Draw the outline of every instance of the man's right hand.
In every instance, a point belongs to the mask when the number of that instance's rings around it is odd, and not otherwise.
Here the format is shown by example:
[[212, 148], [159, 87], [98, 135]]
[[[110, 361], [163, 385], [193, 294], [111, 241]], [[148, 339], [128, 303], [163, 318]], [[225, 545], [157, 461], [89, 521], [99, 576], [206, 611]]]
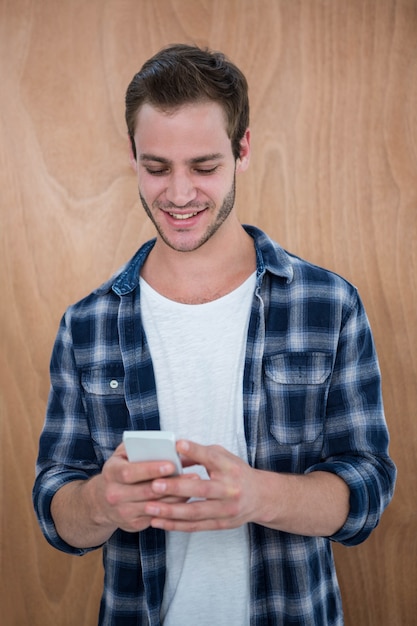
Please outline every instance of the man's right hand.
[[[128, 461], [124, 444], [121, 443], [104, 465], [101, 472], [87, 481], [79, 480], [64, 485], [55, 495], [52, 501], [51, 511], [58, 534], [66, 542], [75, 548], [91, 548], [103, 544], [119, 528], [128, 532], [136, 532], [144, 530], [150, 525], [151, 517], [145, 514], [145, 506], [148, 501], [158, 499], [151, 486], [154, 479], [164, 477], [168, 479], [174, 471], [173, 463], [157, 461], [132, 463]], [[159, 499], [171, 503], [185, 501], [185, 499], [169, 496], [161, 496]], [[200, 479], [196, 474], [182, 474], [183, 480]]]
[[[175, 467], [171, 462], [154, 461], [150, 462], [129, 462], [127, 456], [124, 444], [120, 444], [113, 454], [104, 465], [99, 483], [97, 487], [102, 504], [99, 508], [103, 511], [105, 519], [116, 527], [129, 532], [135, 532], [143, 530], [149, 526], [151, 518], [145, 514], [145, 506], [148, 501], [155, 500], [155, 494], [151, 486], [154, 479], [160, 477], [168, 477], [173, 474]], [[159, 498], [168, 502], [179, 502], [184, 500], [167, 496]], [[183, 474], [183, 479], [189, 479], [195, 477], [189, 474]]]

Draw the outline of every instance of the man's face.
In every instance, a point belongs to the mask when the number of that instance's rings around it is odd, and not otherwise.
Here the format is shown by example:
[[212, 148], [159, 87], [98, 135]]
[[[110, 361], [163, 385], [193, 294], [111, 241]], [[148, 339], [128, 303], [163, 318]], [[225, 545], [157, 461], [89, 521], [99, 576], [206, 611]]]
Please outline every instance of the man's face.
[[161, 240], [172, 249], [185, 252], [197, 249], [210, 239], [226, 221], [233, 209], [235, 196], [235, 171], [246, 169], [249, 158], [249, 131], [241, 142], [242, 149], [241, 158], [236, 162], [233, 156], [231, 142], [227, 134], [225, 117], [221, 106], [213, 101], [185, 105], [173, 111], [164, 112], [147, 104], [143, 105], [138, 114], [135, 133], [137, 160], [134, 166], [137, 171], [140, 197], [146, 212], [155, 226]]

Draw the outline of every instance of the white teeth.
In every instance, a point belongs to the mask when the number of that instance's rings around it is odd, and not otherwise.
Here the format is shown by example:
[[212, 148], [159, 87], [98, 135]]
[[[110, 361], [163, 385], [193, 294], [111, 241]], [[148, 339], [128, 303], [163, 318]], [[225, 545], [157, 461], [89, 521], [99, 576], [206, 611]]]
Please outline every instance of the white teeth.
[[198, 214], [197, 213], [196, 211], [195, 213], [181, 214], [169, 213], [169, 215], [178, 220], [183, 220], [188, 219]]

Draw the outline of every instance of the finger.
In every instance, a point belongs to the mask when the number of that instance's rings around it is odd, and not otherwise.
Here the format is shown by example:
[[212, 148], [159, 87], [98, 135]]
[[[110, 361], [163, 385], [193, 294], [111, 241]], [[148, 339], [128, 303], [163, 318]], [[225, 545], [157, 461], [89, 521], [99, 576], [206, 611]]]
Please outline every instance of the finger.
[[162, 476], [165, 477], [171, 476], [175, 471], [174, 463], [162, 461], [149, 461], [144, 462], [126, 462], [121, 469], [122, 483], [131, 484], [150, 481]]
[[237, 458], [220, 445], [211, 445], [207, 446], [198, 444], [188, 440], [179, 440], [177, 443], [177, 450], [185, 460], [188, 465], [190, 461], [194, 464], [202, 465], [206, 468], [208, 472], [218, 469], [218, 470], [227, 471], [231, 464]]
[[177, 531], [189, 533], [218, 530], [229, 530], [239, 525], [235, 526], [225, 522], [225, 520], [213, 519], [195, 522], [180, 520], [169, 520], [157, 518], [152, 518], [150, 524], [151, 527], [166, 531]]
[[190, 496], [186, 495], [167, 493], [165, 489], [158, 493], [155, 492], [153, 488], [153, 482], [146, 482], [136, 483], [132, 485], [120, 485], [117, 493], [119, 497], [119, 502], [144, 503], [157, 500], [169, 503], [180, 503], [187, 502]]
[[239, 512], [239, 507], [237, 503], [217, 500], [200, 500], [178, 504], [169, 504], [165, 501], [161, 500], [151, 501], [146, 503], [144, 509], [146, 515], [166, 520], [173, 520], [194, 522], [212, 519], [223, 520], [238, 516]]
[[[226, 470], [210, 470], [210, 479], [203, 479], [197, 474], [190, 475], [184, 474], [180, 477], [166, 478], [158, 478], [152, 482], [152, 490], [156, 495], [161, 496], [162, 494], [176, 496], [186, 499], [213, 500], [226, 500], [237, 501], [242, 495], [242, 474], [245, 468], [241, 461], [236, 465], [236, 458], [231, 455], [234, 460]], [[186, 479], [191, 477], [195, 480], [190, 481]]]
[[235, 511], [230, 511], [220, 503], [195, 502], [167, 507], [161, 501], [153, 503], [148, 503], [145, 508], [147, 514], [152, 512], [153, 514], [150, 526], [169, 531], [174, 530], [188, 532], [196, 532], [206, 530], [223, 530], [237, 527], [243, 524], [245, 520], [238, 515], [234, 515]]
[[188, 490], [193, 488], [194, 482], [192, 483], [189, 481], [201, 481], [203, 480], [197, 473], [185, 473], [178, 476], [170, 476], [163, 478], [159, 477], [152, 481], [152, 488], [156, 494], [168, 493], [172, 495], [180, 495], [184, 496], [188, 495]]

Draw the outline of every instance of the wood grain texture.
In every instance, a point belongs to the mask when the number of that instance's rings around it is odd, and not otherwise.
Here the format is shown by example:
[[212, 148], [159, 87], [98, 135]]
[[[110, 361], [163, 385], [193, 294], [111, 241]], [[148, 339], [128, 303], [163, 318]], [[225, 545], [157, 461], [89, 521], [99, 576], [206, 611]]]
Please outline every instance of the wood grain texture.
[[176, 41], [193, 42], [223, 50], [247, 73], [251, 96], [252, 164], [239, 180], [238, 204], [241, 220], [261, 226], [289, 250], [343, 275], [359, 287], [373, 327], [383, 374], [386, 411], [392, 438], [391, 450], [399, 470], [397, 492], [379, 527], [367, 542], [353, 549], [334, 546], [348, 626], [412, 626], [417, 615], [417, 417], [417, 2], [413, 0], [224, 0], [60, 0], [0, 0], [0, 64], [1, 86], [0, 127], [1, 297], [0, 301], [1, 351], [1, 623], [7, 626], [91, 626], [96, 623], [102, 576], [100, 552], [79, 559], [58, 553], [44, 542], [35, 520], [30, 499], [38, 441], [48, 390], [48, 362], [59, 319], [67, 305], [96, 287], [154, 233], [139, 207], [135, 179], [128, 165], [123, 99], [126, 86], [143, 61], [162, 46]]

